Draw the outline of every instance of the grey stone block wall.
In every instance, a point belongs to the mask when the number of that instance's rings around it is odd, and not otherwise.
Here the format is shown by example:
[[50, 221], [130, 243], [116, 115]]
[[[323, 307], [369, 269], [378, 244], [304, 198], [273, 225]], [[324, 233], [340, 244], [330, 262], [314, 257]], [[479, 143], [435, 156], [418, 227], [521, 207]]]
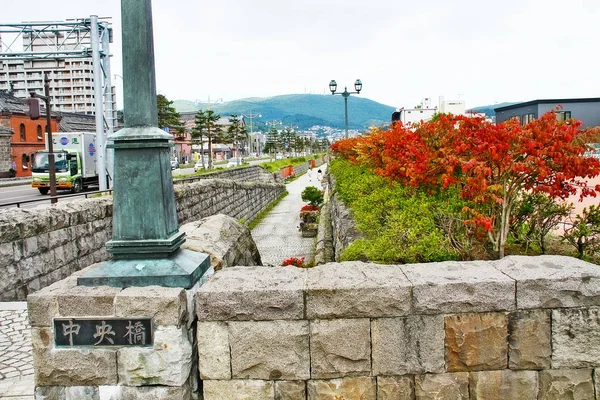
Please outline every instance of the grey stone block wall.
[[289, 267], [236, 267], [218, 271], [196, 294], [198, 362], [205, 400], [246, 398], [261, 399], [308, 399], [358, 398], [368, 400], [391, 399], [542, 399], [565, 398], [598, 399], [597, 391], [600, 365], [600, 267], [577, 259], [559, 256], [510, 256], [498, 261], [452, 262], [406, 265], [381, 265], [358, 262], [331, 263], [308, 269]]
[[[189, 290], [154, 286], [125, 288], [77, 286], [77, 278], [83, 271], [95, 268], [98, 263], [76, 273], [29, 296], [27, 300], [32, 334], [33, 360], [35, 375], [35, 397], [42, 399], [145, 399], [186, 400], [196, 398], [193, 394], [198, 389], [197, 360], [194, 356], [195, 337], [194, 310], [188, 308], [188, 298], [192, 298], [199, 285]], [[152, 346], [138, 347], [83, 347], [55, 346], [55, 338], [64, 333], [54, 330], [53, 317], [75, 318], [104, 317], [112, 319], [152, 318]], [[79, 329], [74, 334], [79, 335]]]
[[263, 169], [258, 166], [248, 166], [246, 167], [239, 167], [211, 172], [191, 177], [174, 179], [174, 184], [190, 183], [202, 180], [221, 179], [226, 179], [241, 182], [266, 182], [275, 183], [273, 176], [270, 172]]
[[328, 184], [332, 191], [332, 194], [330, 198], [330, 215], [332, 231], [334, 254], [335, 261], [339, 261], [342, 251], [350, 245], [354, 241], [362, 237], [356, 228], [356, 226], [352, 212], [345, 205], [341, 200], [335, 190], [335, 178], [332, 174], [328, 174]]
[[[85, 267], [109, 259], [110, 255], [106, 252], [105, 243], [112, 237], [112, 198], [93, 198], [58, 204], [54, 206], [32, 209], [11, 209], [0, 212], [0, 270], [3, 274], [0, 284], [0, 301], [24, 300], [27, 295], [60, 280]], [[175, 186], [178, 217], [180, 225], [216, 214], [225, 214], [237, 219], [250, 222], [273, 201], [285, 191], [285, 186], [281, 184], [256, 182], [241, 182], [213, 179]]]

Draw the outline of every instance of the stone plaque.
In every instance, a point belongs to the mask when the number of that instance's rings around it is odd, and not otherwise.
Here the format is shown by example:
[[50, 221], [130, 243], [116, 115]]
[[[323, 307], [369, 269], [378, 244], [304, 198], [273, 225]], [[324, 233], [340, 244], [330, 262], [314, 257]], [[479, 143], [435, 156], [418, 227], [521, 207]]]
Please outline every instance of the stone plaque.
[[152, 346], [153, 342], [152, 319], [105, 318], [99, 319], [59, 318], [54, 318], [54, 326], [55, 346], [72, 347], [88, 346], [97, 347], [148, 346]]

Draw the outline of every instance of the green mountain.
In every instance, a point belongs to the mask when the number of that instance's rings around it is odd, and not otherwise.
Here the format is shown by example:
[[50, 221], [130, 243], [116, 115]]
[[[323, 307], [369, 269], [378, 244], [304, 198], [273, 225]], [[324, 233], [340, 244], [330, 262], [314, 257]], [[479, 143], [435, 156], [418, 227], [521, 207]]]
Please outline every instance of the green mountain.
[[[285, 125], [298, 126], [299, 129], [307, 129], [316, 125], [327, 126], [344, 129], [344, 100], [342, 96], [330, 95], [302, 94], [293, 94], [262, 98], [248, 98], [215, 105], [210, 108], [220, 115], [241, 114], [261, 114], [262, 118], [252, 119], [256, 130], [264, 129], [265, 122], [275, 120], [281, 121]], [[359, 96], [355, 95], [348, 98], [348, 110], [349, 128], [363, 130], [373, 125], [377, 126], [389, 124], [394, 107], [388, 106]], [[203, 105], [185, 100], [174, 100], [174, 106], [178, 112], [196, 111]]]
[[492, 105], [480, 106], [473, 108], [469, 109], [471, 110], [478, 113], [485, 113], [487, 117], [488, 116], [495, 116], [495, 108], [503, 107], [509, 105], [516, 104], [519, 102], [502, 102], [504, 103], [500, 103]]

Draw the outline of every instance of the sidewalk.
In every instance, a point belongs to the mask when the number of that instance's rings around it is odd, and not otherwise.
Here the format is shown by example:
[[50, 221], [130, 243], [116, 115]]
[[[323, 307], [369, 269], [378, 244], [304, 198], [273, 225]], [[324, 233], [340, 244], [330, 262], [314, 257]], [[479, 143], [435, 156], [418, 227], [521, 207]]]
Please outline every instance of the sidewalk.
[[313, 169], [311, 173], [306, 173], [285, 186], [289, 194], [280, 201], [271, 211], [251, 232], [261, 256], [263, 265], [280, 266], [285, 259], [292, 257], [305, 257], [307, 261], [313, 260], [315, 251], [315, 238], [303, 238], [299, 229], [299, 211], [306, 203], [301, 200], [301, 192], [308, 186], [314, 186], [321, 189], [321, 184], [317, 179], [317, 170], [321, 169], [324, 175], [327, 166], [324, 164], [319, 167]]
[[[308, 260], [314, 259], [315, 243], [315, 238], [303, 238], [298, 228], [300, 208], [305, 205], [301, 198], [301, 194], [305, 187], [312, 186], [320, 188], [320, 184], [317, 180], [317, 170], [321, 169], [325, 173], [327, 165], [323, 165], [304, 175], [286, 185], [289, 193], [252, 231], [252, 235], [260, 252], [263, 265], [281, 266], [282, 261], [290, 257], [304, 257]], [[27, 314], [27, 307], [26, 302], [0, 302], [0, 399], [15, 400], [34, 400], [34, 386], [32, 360], [31, 334]]]
[[27, 177], [23, 178], [0, 178], [0, 187], [8, 187], [26, 185], [31, 185], [32, 181], [32, 177]]
[[33, 400], [34, 388], [32, 358], [31, 335], [27, 315], [26, 302], [0, 302], [0, 399], [21, 400]]

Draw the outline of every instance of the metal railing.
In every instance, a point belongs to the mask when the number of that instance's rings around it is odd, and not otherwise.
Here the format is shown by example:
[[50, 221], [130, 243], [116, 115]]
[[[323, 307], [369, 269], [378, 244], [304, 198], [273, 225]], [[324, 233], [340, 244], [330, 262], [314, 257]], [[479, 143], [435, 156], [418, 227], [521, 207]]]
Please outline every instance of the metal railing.
[[56, 196], [44, 196], [40, 198], [25, 200], [14, 202], [0, 203], [0, 208], [3, 208], [13, 206], [20, 208], [22, 204], [27, 204], [37, 202], [42, 202], [46, 201], [50, 202], [55, 198], [57, 202], [62, 199], [85, 196], [87, 198], [100, 194], [107, 193], [112, 193], [112, 188], [107, 190], [101, 190], [83, 193], [80, 193]]

